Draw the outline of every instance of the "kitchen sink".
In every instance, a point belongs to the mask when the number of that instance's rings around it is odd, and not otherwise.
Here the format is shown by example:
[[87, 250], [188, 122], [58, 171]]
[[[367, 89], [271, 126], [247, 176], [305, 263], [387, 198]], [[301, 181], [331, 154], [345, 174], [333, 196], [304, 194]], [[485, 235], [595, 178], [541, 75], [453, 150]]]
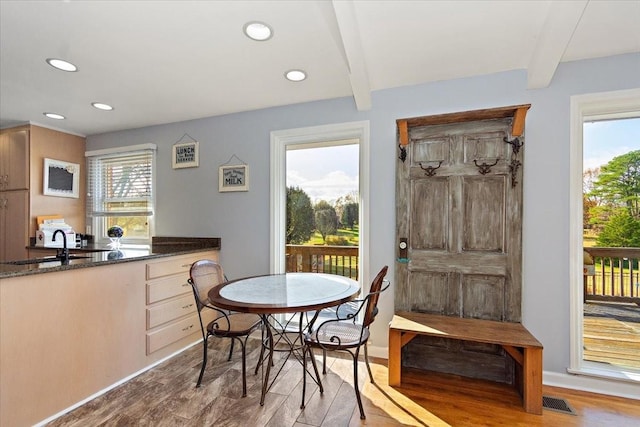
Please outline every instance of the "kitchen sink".
[[[36, 258], [24, 260], [10, 261], [3, 262], [6, 264], [17, 265], [39, 264], [41, 263], [52, 262], [61, 262], [60, 258], [55, 257], [53, 256], [49, 256], [51, 257]], [[91, 258], [91, 256], [69, 255], [69, 260], [84, 259]]]

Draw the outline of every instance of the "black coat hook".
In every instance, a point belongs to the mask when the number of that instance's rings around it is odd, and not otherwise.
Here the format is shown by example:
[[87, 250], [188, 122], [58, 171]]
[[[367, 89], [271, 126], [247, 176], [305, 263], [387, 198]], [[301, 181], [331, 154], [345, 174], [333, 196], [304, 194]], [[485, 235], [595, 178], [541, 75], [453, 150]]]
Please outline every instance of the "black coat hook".
[[490, 173], [492, 167], [498, 164], [499, 159], [495, 159], [497, 160], [492, 164], [488, 164], [485, 162], [481, 163], [483, 164], [478, 164], [476, 160], [474, 158], [474, 163], [478, 168], [480, 173], [483, 175]]

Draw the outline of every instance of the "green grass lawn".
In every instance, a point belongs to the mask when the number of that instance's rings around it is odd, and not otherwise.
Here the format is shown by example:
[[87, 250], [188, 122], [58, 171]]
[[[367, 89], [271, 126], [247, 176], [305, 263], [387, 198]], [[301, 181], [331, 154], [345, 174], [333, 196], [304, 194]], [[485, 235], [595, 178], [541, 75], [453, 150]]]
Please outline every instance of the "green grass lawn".
[[[327, 245], [346, 246], [359, 246], [359, 228], [355, 226], [353, 230], [349, 229], [338, 229], [335, 235], [327, 236]], [[320, 233], [316, 231], [312, 236], [309, 241], [305, 242], [304, 245], [323, 245], [325, 244]]]

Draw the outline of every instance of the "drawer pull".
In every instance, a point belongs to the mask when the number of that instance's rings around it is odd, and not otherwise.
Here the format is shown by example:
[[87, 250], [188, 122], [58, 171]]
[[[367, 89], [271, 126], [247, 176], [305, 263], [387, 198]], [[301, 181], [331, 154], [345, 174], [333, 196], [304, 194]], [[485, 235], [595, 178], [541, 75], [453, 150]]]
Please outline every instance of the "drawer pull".
[[190, 268], [191, 266], [191, 264], [183, 264], [182, 267], [186, 268]]
[[188, 284], [190, 283], [184, 283], [180, 286], [185, 287], [191, 286]]
[[194, 304], [190, 304], [186, 305], [181, 308], [186, 309], [187, 309], [191, 307], [193, 307]]
[[192, 328], [193, 328], [194, 325], [192, 324], [193, 325], [189, 325], [189, 326], [182, 329], [182, 331], [186, 331]]

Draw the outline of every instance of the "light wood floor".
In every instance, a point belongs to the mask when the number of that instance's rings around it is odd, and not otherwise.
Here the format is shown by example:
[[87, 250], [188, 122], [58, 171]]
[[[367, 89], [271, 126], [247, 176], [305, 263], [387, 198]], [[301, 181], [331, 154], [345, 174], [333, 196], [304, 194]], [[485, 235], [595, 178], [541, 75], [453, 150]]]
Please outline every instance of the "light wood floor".
[[585, 305], [585, 315], [583, 319], [584, 360], [603, 363], [614, 367], [640, 369], [640, 307], [634, 304], [618, 304], [593, 302]]
[[640, 402], [637, 401], [544, 386], [544, 395], [566, 399], [578, 415], [571, 415], [544, 409], [542, 417], [525, 413], [518, 395], [508, 387], [482, 381], [470, 381], [455, 377], [407, 370], [403, 371], [403, 386], [394, 388], [387, 386], [387, 368], [379, 359], [372, 364], [376, 385], [369, 382], [364, 363], [360, 363], [361, 388], [367, 419], [360, 421], [352, 384], [352, 361], [348, 358], [328, 358], [328, 374], [322, 378], [325, 390], [322, 396], [315, 385], [308, 389], [306, 409], [300, 410], [302, 367], [295, 361], [289, 361], [266, 397], [265, 406], [260, 406], [260, 376], [254, 376], [253, 371], [258, 355], [259, 340], [250, 339], [248, 357], [248, 396], [241, 398], [240, 352], [236, 351], [231, 361], [227, 363], [228, 340], [213, 339], [210, 361], [201, 388], [195, 388], [202, 355], [201, 345], [197, 345], [52, 422], [49, 426], [232, 426], [248, 427], [261, 426], [293, 427], [316, 426], [353, 426], [357, 425], [382, 426], [412, 425], [419, 426], [527, 426], [589, 426], [640, 427]]

